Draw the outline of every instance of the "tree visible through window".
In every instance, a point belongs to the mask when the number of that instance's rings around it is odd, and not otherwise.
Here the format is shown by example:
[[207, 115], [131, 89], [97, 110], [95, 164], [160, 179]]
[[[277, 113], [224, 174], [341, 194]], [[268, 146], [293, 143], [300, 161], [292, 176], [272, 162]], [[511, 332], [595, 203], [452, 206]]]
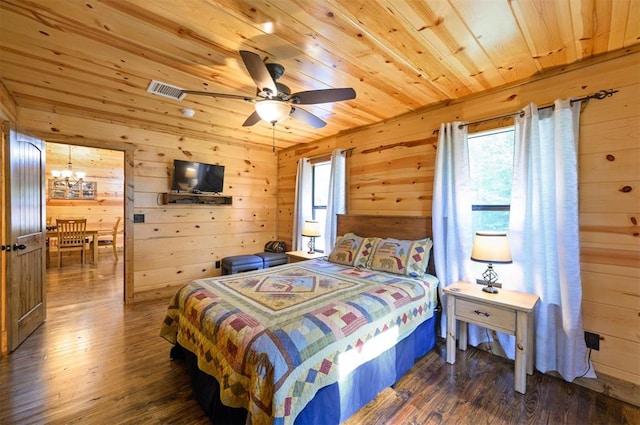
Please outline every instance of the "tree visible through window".
[[470, 134], [468, 138], [471, 188], [473, 197], [472, 208], [473, 232], [480, 231], [508, 231], [512, 179], [513, 171], [514, 137], [514, 127], [510, 127], [492, 131]]
[[331, 166], [330, 162], [321, 162], [313, 165], [312, 178], [312, 186], [313, 190], [312, 199], [312, 219], [318, 221], [321, 229], [321, 236], [315, 239], [315, 251], [320, 252], [324, 252], [324, 248], [325, 242], [323, 229], [325, 228], [328, 197], [329, 185]]

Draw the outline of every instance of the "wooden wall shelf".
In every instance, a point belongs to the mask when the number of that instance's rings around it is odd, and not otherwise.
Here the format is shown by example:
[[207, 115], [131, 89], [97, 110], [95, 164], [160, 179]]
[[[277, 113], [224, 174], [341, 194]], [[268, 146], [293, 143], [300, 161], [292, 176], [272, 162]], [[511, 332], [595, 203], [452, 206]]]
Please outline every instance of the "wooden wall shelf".
[[202, 204], [211, 205], [232, 205], [232, 197], [228, 196], [204, 194], [182, 193], [161, 193], [161, 204], [197, 204], [204, 205]]

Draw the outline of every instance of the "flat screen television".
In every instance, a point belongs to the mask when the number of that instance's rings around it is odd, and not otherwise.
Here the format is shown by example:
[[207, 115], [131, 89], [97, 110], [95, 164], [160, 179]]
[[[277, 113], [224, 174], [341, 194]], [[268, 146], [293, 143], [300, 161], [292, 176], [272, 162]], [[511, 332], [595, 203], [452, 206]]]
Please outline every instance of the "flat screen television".
[[175, 159], [174, 164], [171, 190], [175, 192], [208, 193], [220, 194], [223, 190], [224, 178], [224, 166], [204, 163], [179, 160]]

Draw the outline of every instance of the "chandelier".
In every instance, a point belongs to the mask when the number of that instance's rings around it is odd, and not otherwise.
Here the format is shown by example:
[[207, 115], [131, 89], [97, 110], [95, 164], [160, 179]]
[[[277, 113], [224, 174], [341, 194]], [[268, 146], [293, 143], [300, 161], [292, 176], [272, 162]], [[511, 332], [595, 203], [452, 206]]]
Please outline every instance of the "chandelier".
[[67, 169], [63, 170], [52, 170], [51, 173], [52, 176], [56, 182], [62, 181], [66, 183], [67, 187], [71, 187], [82, 183], [84, 178], [86, 177], [86, 172], [76, 171], [74, 172], [72, 167], [71, 152], [71, 147], [69, 144], [68, 149], [68, 158]]

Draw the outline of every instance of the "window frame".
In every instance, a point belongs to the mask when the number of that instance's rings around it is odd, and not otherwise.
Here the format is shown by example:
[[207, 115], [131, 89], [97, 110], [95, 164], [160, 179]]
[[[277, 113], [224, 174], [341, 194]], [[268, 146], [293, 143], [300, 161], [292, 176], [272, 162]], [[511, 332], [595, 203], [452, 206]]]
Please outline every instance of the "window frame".
[[[515, 125], [510, 125], [508, 126], [500, 127], [489, 130], [480, 131], [473, 133], [469, 133], [467, 137], [469, 145], [473, 143], [471, 139], [489, 136], [501, 133], [512, 133], [512, 145], [515, 149]], [[510, 215], [511, 208], [511, 204], [483, 204], [475, 203], [475, 199], [473, 198], [471, 208], [472, 212], [506, 212]], [[472, 223], [475, 229], [475, 219]], [[469, 158], [470, 163], [474, 159]], [[506, 230], [508, 230], [508, 222]], [[513, 161], [512, 163], [512, 170], [513, 168]]]
[[[325, 219], [320, 223], [322, 230], [326, 223], [326, 212], [328, 208], [327, 204], [324, 205], [316, 204], [316, 166], [326, 166], [331, 168], [331, 161], [330, 157], [321, 157], [311, 162], [311, 187], [312, 191], [311, 196], [311, 211], [312, 219], [319, 221], [317, 211], [325, 211], [324, 215]], [[318, 243], [318, 240], [323, 241], [325, 237], [322, 235], [316, 238], [315, 252], [324, 253], [323, 243]], [[329, 183], [327, 180], [327, 187]]]

